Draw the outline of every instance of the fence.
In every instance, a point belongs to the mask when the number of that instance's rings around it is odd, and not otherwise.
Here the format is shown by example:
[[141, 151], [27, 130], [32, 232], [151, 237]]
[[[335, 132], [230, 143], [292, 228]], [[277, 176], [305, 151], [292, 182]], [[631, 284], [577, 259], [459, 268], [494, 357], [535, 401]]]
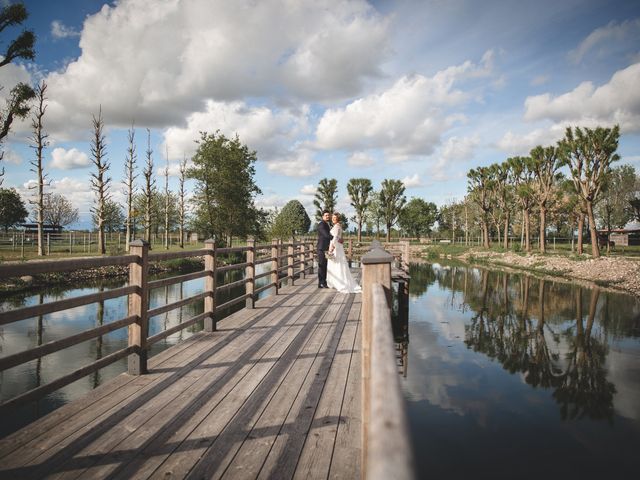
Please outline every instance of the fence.
[[[277, 292], [283, 280], [293, 284], [295, 280], [313, 271], [314, 249], [309, 241], [283, 243], [278, 240], [266, 245], [257, 245], [250, 237], [246, 246], [231, 248], [216, 248], [213, 240], [206, 240], [204, 249], [185, 251], [149, 253], [149, 244], [140, 240], [131, 243], [130, 254], [126, 255], [6, 264], [0, 265], [0, 279], [37, 274], [68, 271], [117, 265], [129, 265], [129, 285], [101, 292], [0, 312], [0, 326], [26, 319], [123, 296], [128, 296], [128, 314], [125, 318], [26, 350], [0, 358], [0, 372], [122, 328], [128, 328], [128, 346], [80, 368], [71, 373], [12, 398], [0, 405], [1, 410], [34, 400], [48, 394], [127, 356], [129, 374], [146, 374], [148, 349], [154, 344], [170, 335], [202, 321], [205, 331], [215, 331], [217, 313], [244, 301], [247, 308], [253, 308], [258, 293], [271, 288]], [[204, 292], [152, 309], [148, 308], [150, 290], [200, 278], [204, 278]], [[149, 263], [190, 257], [205, 257], [204, 269], [196, 272], [150, 281], [148, 277]], [[204, 299], [204, 312], [152, 336], [148, 335], [148, 318], [173, 310]], [[216, 305], [216, 293], [245, 284], [245, 293], [220, 305]], [[216, 273], [244, 269], [245, 277], [241, 280], [220, 285], [216, 285]], [[221, 254], [245, 254], [244, 262], [218, 266], [217, 261]], [[255, 266], [269, 262], [271, 269], [256, 276]], [[256, 279], [270, 276], [270, 283], [255, 289]]]

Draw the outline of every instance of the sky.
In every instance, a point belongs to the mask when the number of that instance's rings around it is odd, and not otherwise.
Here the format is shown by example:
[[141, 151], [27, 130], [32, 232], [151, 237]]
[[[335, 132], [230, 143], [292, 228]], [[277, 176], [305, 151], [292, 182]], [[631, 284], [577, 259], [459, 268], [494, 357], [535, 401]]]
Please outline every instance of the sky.
[[[255, 203], [264, 208], [281, 207], [293, 198], [302, 202], [313, 219], [313, 195], [320, 178], [338, 179], [338, 211], [352, 213], [346, 189], [349, 178], [368, 177], [377, 190], [384, 178], [404, 181], [407, 198], [418, 197], [441, 205], [465, 196], [467, 170], [528, 153], [535, 145], [552, 145], [563, 136], [567, 126], [621, 126], [619, 152], [623, 162], [640, 169], [640, 1], [624, 1], [390, 0], [371, 1], [321, 0], [124, 0], [108, 2], [93, 0], [24, 1], [30, 16], [23, 25], [37, 33], [35, 61], [8, 65], [0, 69], [1, 97], [18, 81], [48, 83], [48, 104], [44, 124], [50, 144], [45, 151], [45, 167], [51, 182], [49, 191], [65, 194], [80, 211], [79, 228], [89, 228], [92, 203], [90, 145], [92, 118], [101, 109], [104, 118], [113, 198], [124, 205], [123, 184], [128, 128], [135, 127], [139, 170], [143, 166], [149, 128], [156, 172], [161, 175], [169, 161], [170, 189], [177, 190], [179, 161], [193, 154], [201, 131], [236, 136], [258, 154], [255, 181], [262, 191]], [[5, 146], [5, 187], [15, 187], [26, 200], [33, 196], [34, 177], [29, 164], [35, 154], [29, 143], [30, 121], [15, 124]], [[2, 32], [1, 49], [21, 30], [14, 28]]]

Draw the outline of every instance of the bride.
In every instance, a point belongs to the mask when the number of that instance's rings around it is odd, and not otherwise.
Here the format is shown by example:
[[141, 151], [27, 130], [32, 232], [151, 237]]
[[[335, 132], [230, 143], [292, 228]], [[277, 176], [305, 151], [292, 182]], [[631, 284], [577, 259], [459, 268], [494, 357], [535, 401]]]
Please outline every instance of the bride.
[[342, 293], [357, 293], [361, 292], [361, 288], [352, 277], [348, 264], [343, 245], [340, 241], [342, 238], [342, 229], [340, 223], [340, 217], [338, 213], [334, 213], [332, 217], [333, 226], [330, 233], [333, 237], [330, 243], [329, 252], [330, 254], [327, 266], [327, 283], [328, 287], [333, 288]]

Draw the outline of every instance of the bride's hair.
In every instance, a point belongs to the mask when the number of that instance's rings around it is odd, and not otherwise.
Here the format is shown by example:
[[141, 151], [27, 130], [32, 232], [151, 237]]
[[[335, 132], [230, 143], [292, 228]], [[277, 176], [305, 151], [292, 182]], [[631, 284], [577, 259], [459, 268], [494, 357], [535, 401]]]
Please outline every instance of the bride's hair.
[[334, 216], [338, 218], [339, 219], [341, 218], [340, 214], [338, 212], [334, 212], [333, 215]]

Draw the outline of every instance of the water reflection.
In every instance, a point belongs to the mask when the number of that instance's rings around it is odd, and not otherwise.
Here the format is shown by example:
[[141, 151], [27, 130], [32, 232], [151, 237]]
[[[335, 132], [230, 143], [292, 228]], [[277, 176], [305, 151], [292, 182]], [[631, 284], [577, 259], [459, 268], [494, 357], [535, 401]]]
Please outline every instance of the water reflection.
[[[410, 418], [422, 475], [474, 475], [480, 467], [492, 478], [535, 478], [560, 465], [572, 477], [591, 478], [600, 463], [612, 462], [614, 466], [606, 472], [629, 473], [640, 467], [635, 452], [640, 445], [640, 302], [634, 297], [562, 282], [547, 281], [533, 277], [456, 265], [422, 264], [411, 267], [410, 345], [409, 358], [412, 367], [403, 385], [409, 404]], [[553, 449], [563, 455], [540, 459], [535, 466], [524, 468], [521, 462], [500, 458], [495, 452], [508, 451], [518, 459], [532, 454], [531, 448], [539, 452]], [[566, 463], [573, 457], [592, 456], [569, 468]], [[461, 454], [476, 466], [466, 469], [458, 460]], [[427, 450], [433, 455], [423, 456], [422, 450]]]

